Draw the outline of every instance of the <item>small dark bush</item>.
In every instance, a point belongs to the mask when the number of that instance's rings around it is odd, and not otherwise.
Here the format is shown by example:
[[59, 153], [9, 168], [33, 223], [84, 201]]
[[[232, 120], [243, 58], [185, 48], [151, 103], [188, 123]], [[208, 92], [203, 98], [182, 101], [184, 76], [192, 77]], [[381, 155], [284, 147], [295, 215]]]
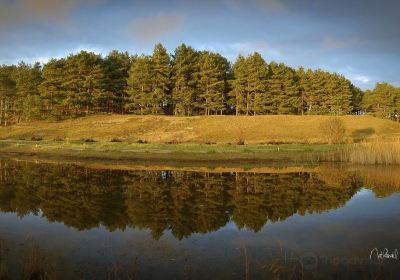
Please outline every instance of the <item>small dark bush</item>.
[[123, 142], [121, 139], [117, 138], [113, 138], [109, 141], [112, 142]]
[[137, 143], [142, 144], [146, 144], [149, 142], [146, 140], [139, 139], [137, 142]]
[[171, 140], [171, 141], [166, 142], [166, 144], [179, 144], [179, 141], [175, 140]]
[[83, 138], [85, 139], [81, 139], [81, 141], [88, 143], [96, 142], [94, 139], [90, 138]]
[[240, 145], [245, 145], [245, 144], [244, 140], [240, 140], [235, 144]]
[[215, 142], [205, 142], [206, 145], [214, 145], [217, 143]]
[[44, 139], [42, 137], [38, 136], [32, 136], [31, 139], [31, 141], [41, 141]]

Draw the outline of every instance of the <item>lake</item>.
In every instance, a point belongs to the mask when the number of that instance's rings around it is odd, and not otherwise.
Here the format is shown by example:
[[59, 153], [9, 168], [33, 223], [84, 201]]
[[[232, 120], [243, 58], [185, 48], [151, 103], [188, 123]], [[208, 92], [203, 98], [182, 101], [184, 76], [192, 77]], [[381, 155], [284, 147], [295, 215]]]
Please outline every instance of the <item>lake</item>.
[[0, 279], [18, 279], [22, 277], [32, 277], [54, 279], [306, 279], [400, 279], [400, 261], [397, 255], [400, 248], [400, 167], [335, 165], [305, 166], [280, 166], [249, 168], [210, 168], [136, 167], [132, 166], [114, 167], [66, 163], [57, 163], [2, 159], [0, 163]]

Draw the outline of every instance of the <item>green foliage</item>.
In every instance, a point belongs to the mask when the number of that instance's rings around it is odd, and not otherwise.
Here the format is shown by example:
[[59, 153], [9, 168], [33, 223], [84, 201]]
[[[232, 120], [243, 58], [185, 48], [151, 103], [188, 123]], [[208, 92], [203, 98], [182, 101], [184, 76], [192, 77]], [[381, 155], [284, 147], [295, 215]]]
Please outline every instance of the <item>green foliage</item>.
[[199, 58], [199, 53], [197, 52], [191, 47], [181, 44], [175, 51], [172, 62], [173, 80], [174, 85], [172, 89], [172, 98], [174, 109], [174, 115], [184, 115], [189, 116], [194, 114], [196, 109], [196, 103], [199, 92], [198, 93], [199, 73], [199, 66], [198, 62]]
[[366, 91], [364, 96], [362, 100], [362, 105], [363, 109], [377, 116], [387, 118], [393, 118], [399, 121], [400, 119], [400, 88], [394, 86], [387, 83], [378, 83], [372, 91], [370, 90]]
[[205, 51], [200, 53], [199, 62], [199, 77], [198, 88], [199, 92], [198, 101], [198, 108], [203, 111], [205, 116], [206, 115], [221, 113], [225, 110], [226, 95], [227, 89], [227, 74], [229, 70], [229, 64], [227, 60], [218, 54]]
[[128, 72], [131, 66], [132, 61], [131, 58], [127, 52], [119, 52], [113, 49], [104, 60], [104, 69], [106, 77], [106, 82], [105, 87], [108, 94], [98, 101], [101, 108], [107, 112], [114, 112], [123, 113], [125, 105], [126, 97], [126, 92], [128, 76]]
[[151, 56], [144, 56], [137, 57], [133, 63], [129, 72], [128, 85], [127, 92], [129, 101], [126, 106], [129, 111], [136, 112], [143, 114], [150, 113], [152, 108], [157, 107], [158, 100], [154, 99], [153, 90], [154, 71]]
[[153, 80], [153, 99], [155, 102], [156, 106], [153, 107], [152, 113], [159, 113], [162, 111], [167, 112], [168, 106], [171, 102], [171, 98], [170, 94], [171, 90], [171, 64], [170, 57], [162, 44], [158, 44], [154, 47], [152, 58], [154, 75]]
[[126, 52], [111, 51], [106, 57], [85, 51], [60, 59], [52, 59], [42, 66], [38, 63], [31, 65], [22, 62], [16, 66], [0, 66], [0, 126], [35, 119], [61, 119], [97, 113], [169, 114], [190, 116], [197, 115], [231, 114], [242, 115], [279, 114], [316, 114], [342, 115], [363, 110], [370, 112], [377, 116], [395, 118], [399, 121], [400, 101], [398, 88], [384, 83], [378, 84], [374, 90], [364, 93], [343, 76], [319, 70], [292, 69], [282, 63], [266, 62], [258, 52], [245, 56], [239, 55], [232, 67], [228, 60], [219, 54], [207, 51], [196, 51], [191, 47], [183, 44], [176, 48], [173, 55], [169, 55], [163, 45], [157, 44], [154, 48], [152, 55], [131, 56]]

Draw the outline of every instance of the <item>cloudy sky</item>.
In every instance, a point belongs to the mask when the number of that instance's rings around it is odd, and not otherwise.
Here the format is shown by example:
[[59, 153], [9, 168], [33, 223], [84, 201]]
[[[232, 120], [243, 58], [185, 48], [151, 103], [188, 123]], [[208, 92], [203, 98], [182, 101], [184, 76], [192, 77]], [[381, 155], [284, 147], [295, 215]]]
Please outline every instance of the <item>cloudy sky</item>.
[[385, 81], [400, 86], [400, 0], [337, 0], [333, 1], [315, 0], [156, 0], [0, 0], [0, 64], [16, 63], [21, 60], [29, 62], [37, 61], [44, 62], [51, 57], [61, 57], [80, 50], [87, 50], [104, 54], [113, 49], [126, 50], [132, 53], [150, 53], [155, 42], [162, 42], [171, 53], [179, 43], [183, 42], [191, 45], [197, 49], [205, 49], [219, 52], [233, 61], [239, 53], [246, 54], [255, 51], [260, 52], [267, 61], [283, 62], [293, 67], [304, 66], [308, 68], [319, 68], [344, 74], [357, 85], [364, 89], [373, 87], [376, 82]]

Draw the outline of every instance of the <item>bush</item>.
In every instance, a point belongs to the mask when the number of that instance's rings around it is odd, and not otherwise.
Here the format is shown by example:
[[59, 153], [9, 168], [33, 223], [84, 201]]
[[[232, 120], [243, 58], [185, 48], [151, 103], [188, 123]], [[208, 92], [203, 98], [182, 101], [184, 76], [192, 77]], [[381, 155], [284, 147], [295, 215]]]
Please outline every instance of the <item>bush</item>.
[[41, 141], [44, 139], [42, 137], [38, 136], [32, 136], [31, 139], [31, 141]]
[[179, 144], [181, 143], [177, 140], [170, 140], [172, 141], [165, 142], [165, 144], [169, 144], [174, 145]]
[[89, 143], [96, 142], [94, 139], [90, 138], [85, 138], [81, 140], [84, 142]]
[[149, 142], [146, 140], [139, 139], [137, 142], [137, 143], [142, 144], [146, 144]]
[[331, 144], [336, 144], [343, 143], [345, 138], [346, 128], [344, 122], [339, 118], [329, 118], [321, 123], [320, 125], [320, 129], [326, 138], [327, 142]]
[[112, 142], [123, 142], [121, 139], [117, 138], [113, 138], [109, 141]]
[[236, 143], [238, 145], [245, 145], [245, 133], [243, 128], [239, 128], [238, 131], [237, 135], [237, 139], [238, 139]]

